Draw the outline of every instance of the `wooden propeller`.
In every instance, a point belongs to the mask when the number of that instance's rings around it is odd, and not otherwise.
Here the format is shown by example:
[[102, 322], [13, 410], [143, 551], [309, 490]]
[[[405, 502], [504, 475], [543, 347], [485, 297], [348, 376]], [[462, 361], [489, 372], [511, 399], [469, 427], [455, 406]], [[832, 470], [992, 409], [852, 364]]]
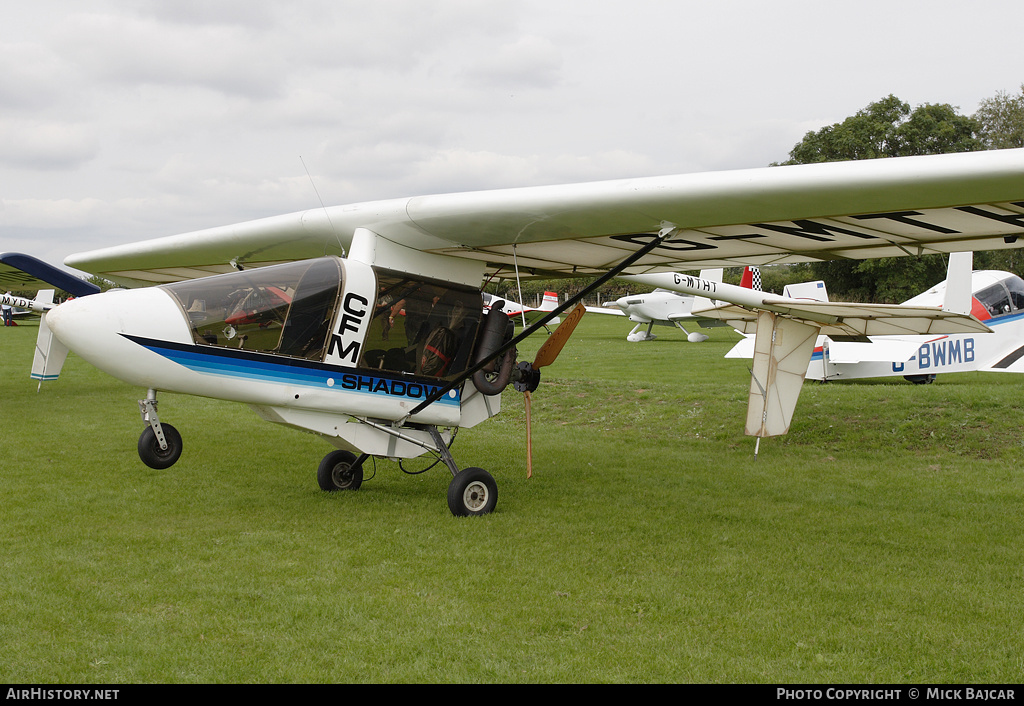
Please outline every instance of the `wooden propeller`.
[[[523, 383], [521, 388], [524, 393], [526, 421], [527, 478], [532, 477], [532, 452], [531, 391], [536, 388], [539, 378], [538, 368], [544, 367], [553, 363], [568, 340], [585, 312], [585, 307], [581, 302], [573, 308], [553, 333], [549, 335], [538, 351], [532, 364], [520, 363], [520, 370], [530, 377], [529, 382]], [[517, 388], [521, 387], [518, 382]]]

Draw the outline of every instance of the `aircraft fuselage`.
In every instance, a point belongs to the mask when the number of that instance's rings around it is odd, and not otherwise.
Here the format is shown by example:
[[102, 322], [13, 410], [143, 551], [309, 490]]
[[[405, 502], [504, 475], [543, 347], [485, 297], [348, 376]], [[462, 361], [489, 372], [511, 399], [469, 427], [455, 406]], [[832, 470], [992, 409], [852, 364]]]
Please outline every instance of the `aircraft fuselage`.
[[[481, 293], [469, 287], [411, 276], [340, 258], [329, 257], [214, 276], [146, 289], [113, 291], [73, 300], [49, 312], [46, 319], [57, 338], [88, 362], [119, 379], [141, 387], [242, 402], [260, 408], [291, 409], [328, 417], [362, 417], [389, 422], [405, 421], [436, 426], [472, 426], [480, 414], [463, 415], [464, 398], [480, 397], [470, 382], [459, 385], [410, 419], [410, 411], [468, 366], [482, 313]], [[247, 315], [238, 314], [244, 300]]]

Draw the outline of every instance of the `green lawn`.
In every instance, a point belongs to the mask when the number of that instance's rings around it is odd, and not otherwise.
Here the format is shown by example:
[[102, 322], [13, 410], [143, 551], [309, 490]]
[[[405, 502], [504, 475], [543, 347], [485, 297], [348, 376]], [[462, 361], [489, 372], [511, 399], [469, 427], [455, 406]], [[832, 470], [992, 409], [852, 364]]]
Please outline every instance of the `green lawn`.
[[525, 479], [523, 398], [509, 389], [499, 418], [460, 433], [452, 451], [460, 464], [486, 467], [500, 484], [497, 512], [482, 518], [452, 518], [444, 501], [450, 474], [440, 466], [423, 475], [406, 475], [391, 461], [366, 466], [368, 479], [358, 493], [322, 493], [315, 482], [316, 465], [332, 447], [315, 437], [264, 423], [242, 405], [162, 394], [160, 412], [185, 438], [183, 459], [166, 472], [143, 467], [134, 448], [142, 427], [135, 402], [145, 391], [121, 384], [71, 356], [61, 379], [38, 392], [28, 376], [36, 330], [31, 324], [0, 330], [0, 548], [0, 676], [9, 683], [266, 682], [1020, 682], [1024, 567], [1021, 408], [1024, 378], [993, 374], [950, 375], [927, 387], [897, 381], [805, 386], [790, 435], [763, 441], [758, 461], [743, 430], [748, 374], [743, 362], [721, 358], [738, 336], [720, 328], [702, 345], [666, 328], [654, 343], [627, 344], [628, 321], [589, 315], [534, 395], [534, 479]]

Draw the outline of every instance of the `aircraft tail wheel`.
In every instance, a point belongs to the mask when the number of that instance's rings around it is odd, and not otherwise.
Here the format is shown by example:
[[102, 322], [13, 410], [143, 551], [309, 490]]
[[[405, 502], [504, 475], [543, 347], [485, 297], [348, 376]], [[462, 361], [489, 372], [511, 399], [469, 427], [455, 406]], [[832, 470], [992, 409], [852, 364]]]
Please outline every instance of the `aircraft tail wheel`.
[[168, 449], [161, 449], [154, 430], [152, 426], [147, 426], [140, 437], [138, 444], [138, 451], [140, 458], [148, 467], [160, 470], [168, 468], [173, 465], [179, 459], [183, 449], [183, 442], [180, 434], [171, 424], [160, 424]]
[[361, 485], [363, 478], [363, 472], [361, 464], [356, 464], [357, 455], [345, 450], [336, 450], [326, 455], [321, 462], [318, 469], [317, 478], [320, 488], [325, 491], [350, 490], [357, 490]]
[[449, 508], [454, 516], [471, 516], [487, 514], [494, 510], [497, 500], [497, 486], [492, 476], [486, 471], [480, 468], [472, 467], [464, 469], [455, 475], [449, 486], [447, 495]]

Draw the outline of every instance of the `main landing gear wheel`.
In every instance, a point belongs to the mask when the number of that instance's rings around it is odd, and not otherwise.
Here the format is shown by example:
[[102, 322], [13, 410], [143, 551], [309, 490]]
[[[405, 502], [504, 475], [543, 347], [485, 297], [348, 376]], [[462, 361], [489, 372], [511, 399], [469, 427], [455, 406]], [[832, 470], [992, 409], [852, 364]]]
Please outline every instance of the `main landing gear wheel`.
[[141, 461], [151, 468], [160, 470], [168, 468], [173, 465], [179, 459], [183, 449], [183, 442], [180, 434], [171, 424], [160, 424], [167, 446], [166, 450], [161, 448], [153, 426], [146, 426], [138, 441], [138, 451]]
[[449, 508], [454, 516], [471, 516], [487, 514], [494, 510], [497, 500], [497, 485], [492, 476], [486, 471], [480, 468], [470, 467], [458, 472], [453, 478], [449, 486], [447, 495]]
[[357, 457], [351, 452], [344, 450], [336, 450], [326, 455], [320, 463], [317, 474], [318, 484], [323, 491], [352, 490], [357, 490], [361, 485], [363, 478], [362, 464], [356, 464]]

